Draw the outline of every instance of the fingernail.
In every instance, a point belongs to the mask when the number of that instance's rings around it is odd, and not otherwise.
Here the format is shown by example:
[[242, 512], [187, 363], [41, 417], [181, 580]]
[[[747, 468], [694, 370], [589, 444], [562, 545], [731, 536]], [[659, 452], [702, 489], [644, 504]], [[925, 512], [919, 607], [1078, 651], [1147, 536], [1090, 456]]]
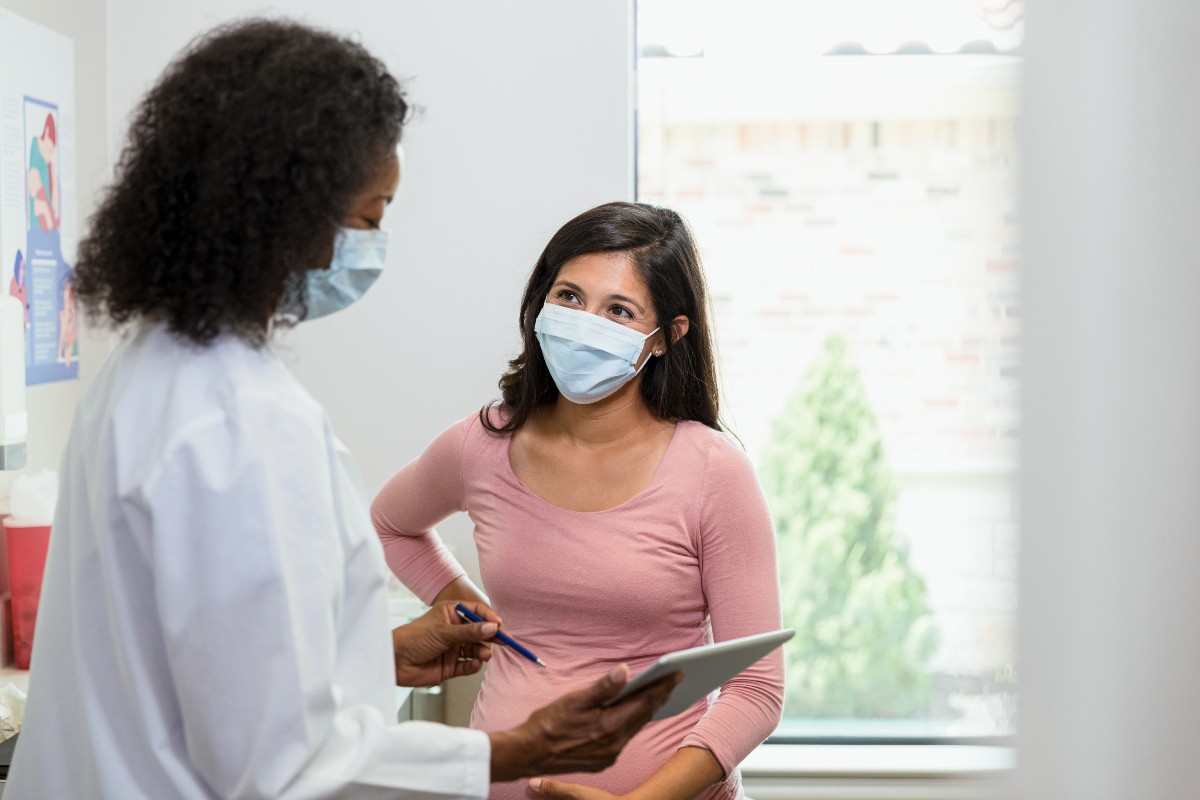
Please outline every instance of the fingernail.
[[542, 781], [540, 778], [534, 778], [529, 781], [530, 786], [535, 790], [540, 790], [541, 785]]
[[482, 629], [482, 633], [486, 636], [491, 636], [497, 633], [498, 629], [498, 624], [489, 622], [483, 625]]

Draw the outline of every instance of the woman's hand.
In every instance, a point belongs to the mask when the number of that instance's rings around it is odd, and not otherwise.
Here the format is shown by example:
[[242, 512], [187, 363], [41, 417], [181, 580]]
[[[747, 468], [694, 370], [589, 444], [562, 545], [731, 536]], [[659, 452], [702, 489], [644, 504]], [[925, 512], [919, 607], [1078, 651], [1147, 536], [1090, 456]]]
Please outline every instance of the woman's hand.
[[488, 644], [498, 631], [500, 618], [489, 606], [480, 602], [463, 602], [466, 606], [487, 621], [482, 623], [467, 623], [457, 616], [452, 602], [440, 602], [414, 621], [393, 630], [393, 644], [397, 686], [426, 686], [435, 685], [453, 677], [477, 673], [492, 655]]
[[612, 794], [604, 790], [579, 784], [574, 784], [542, 778], [535, 778], [530, 780], [529, 785], [538, 795], [565, 800], [623, 800], [626, 796]]
[[[724, 770], [710, 750], [703, 748], [690, 746], [681, 748], [649, 778], [630, 793], [619, 796], [623, 800], [691, 800], [710, 786], [725, 778]], [[609, 800], [617, 796], [590, 786], [548, 780], [543, 778], [530, 780], [530, 786], [536, 794], [552, 798], [567, 798], [573, 800]]]

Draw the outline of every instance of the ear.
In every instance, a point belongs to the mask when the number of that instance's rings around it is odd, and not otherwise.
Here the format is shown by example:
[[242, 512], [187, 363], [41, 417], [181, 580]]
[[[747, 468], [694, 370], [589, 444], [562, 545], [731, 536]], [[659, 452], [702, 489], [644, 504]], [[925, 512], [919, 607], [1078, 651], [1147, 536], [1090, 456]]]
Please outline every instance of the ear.
[[669, 327], [671, 334], [671, 344], [676, 343], [686, 335], [690, 328], [690, 321], [686, 315], [679, 315], [672, 320]]

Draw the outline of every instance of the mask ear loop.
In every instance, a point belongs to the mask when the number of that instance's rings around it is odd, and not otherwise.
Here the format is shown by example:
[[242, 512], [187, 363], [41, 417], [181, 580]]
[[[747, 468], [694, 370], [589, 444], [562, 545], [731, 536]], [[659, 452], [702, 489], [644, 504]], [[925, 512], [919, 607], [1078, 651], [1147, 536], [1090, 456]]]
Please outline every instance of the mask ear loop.
[[[640, 366], [635, 371], [634, 376], [640, 373], [650, 361], [651, 357], [657, 357], [661, 355], [660, 350], [654, 349], [644, 360]], [[643, 337], [643, 343], [660, 330], [662, 329], [660, 325]]]
[[[666, 333], [664, 339], [663, 346], [652, 351], [655, 357], [662, 357], [666, 352], [668, 344], [673, 344], [675, 341], [668, 341]], [[650, 335], [663, 328], [660, 326], [653, 331], [652, 331]], [[672, 325], [671, 333], [675, 332]]]

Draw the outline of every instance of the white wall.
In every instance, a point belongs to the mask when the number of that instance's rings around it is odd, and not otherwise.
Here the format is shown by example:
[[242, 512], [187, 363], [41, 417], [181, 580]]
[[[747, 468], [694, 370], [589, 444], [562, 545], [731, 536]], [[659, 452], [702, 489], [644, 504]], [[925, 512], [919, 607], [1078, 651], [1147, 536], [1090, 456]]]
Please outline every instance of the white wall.
[[356, 455], [371, 491], [442, 428], [496, 396], [496, 380], [516, 341], [516, 307], [527, 272], [554, 229], [576, 213], [605, 200], [629, 198], [631, 191], [628, 18], [626, 4], [610, 0], [491, 2], [292, 1], [265, 7], [241, 0], [210, 0], [200, 5], [156, 0], [112, 0], [109, 4], [109, 73], [111, 141], [116, 149], [134, 103], [174, 53], [194, 35], [216, 23], [255, 12], [280, 13], [346, 32], [355, 32], [407, 82], [411, 100], [425, 109], [404, 132], [406, 167], [401, 189], [385, 224], [392, 234], [389, 271], [358, 307], [334, 317], [302, 326], [281, 342], [301, 377], [329, 410], [337, 430]]
[[1200, 798], [1200, 417], [1200, 283], [1195, 234], [1200, 213], [1200, 51], [1200, 7], [1192, 0], [1028, 3], [1024, 220], [1026, 235], [1021, 551], [1018, 784], [1012, 796], [1021, 800]]
[[[327, 409], [337, 431], [355, 455], [372, 494], [401, 465], [416, 455], [439, 431], [498, 396], [497, 378], [517, 344], [516, 311], [525, 278], [551, 233], [577, 213], [607, 200], [632, 199], [631, 6], [627, 0], [543, 0], [407, 2], [294, 0], [267, 7], [242, 0], [208, 0], [201, 4], [152, 0], [109, 0], [109, 102], [112, 149], [119, 147], [130, 110], [176, 51], [195, 35], [219, 22], [255, 13], [282, 14], [345, 32], [354, 32], [407, 83], [411, 100], [424, 109], [404, 132], [405, 176], [384, 226], [391, 232], [388, 272], [361, 303], [337, 316], [305, 324], [278, 343], [300, 377]], [[457, 554], [473, 572], [478, 568], [466, 518], [459, 517], [440, 529]], [[451, 719], [461, 720], [461, 703], [451, 696]]]
[[[104, 77], [106, 53], [106, 0], [0, 0], [2, 8], [75, 40], [76, 136], [77, 151], [76, 174], [78, 196], [76, 205], [80, 226], [85, 222], [107, 177], [106, 148], [106, 87]], [[108, 337], [85, 329], [80, 340], [80, 379], [28, 387], [27, 396], [30, 428], [28, 436], [28, 466], [23, 472], [11, 473], [0, 472], [0, 497], [7, 503], [8, 484], [14, 476], [45, 468], [57, 469], [77, 401], [109, 350]]]

